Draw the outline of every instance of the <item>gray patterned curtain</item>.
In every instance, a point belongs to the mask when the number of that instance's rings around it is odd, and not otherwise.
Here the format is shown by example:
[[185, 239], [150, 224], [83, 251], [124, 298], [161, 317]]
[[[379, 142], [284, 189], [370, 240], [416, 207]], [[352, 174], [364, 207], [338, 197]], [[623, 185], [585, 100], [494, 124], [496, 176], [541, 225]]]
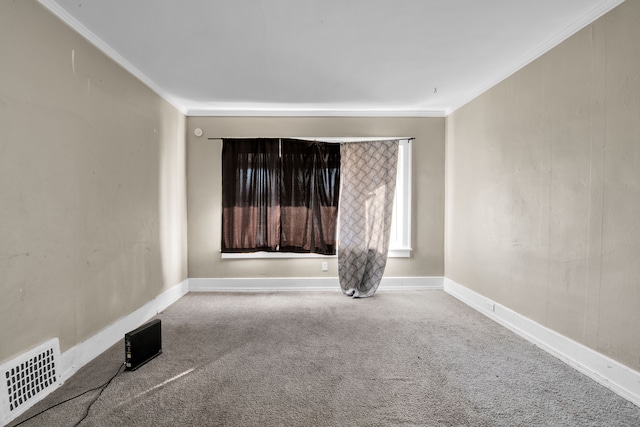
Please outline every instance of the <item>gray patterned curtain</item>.
[[396, 180], [398, 155], [398, 140], [390, 141], [374, 141], [347, 143], [341, 146], [341, 176], [342, 184], [340, 204], [338, 262], [340, 286], [346, 295], [356, 297], [369, 297], [375, 293], [380, 283], [385, 269], [389, 245]]

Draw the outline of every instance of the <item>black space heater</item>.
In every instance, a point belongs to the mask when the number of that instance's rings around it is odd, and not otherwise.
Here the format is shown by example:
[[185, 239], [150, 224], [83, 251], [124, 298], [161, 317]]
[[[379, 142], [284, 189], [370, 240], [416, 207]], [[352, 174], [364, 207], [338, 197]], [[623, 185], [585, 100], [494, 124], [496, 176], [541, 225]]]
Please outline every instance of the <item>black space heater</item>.
[[136, 329], [125, 334], [125, 370], [133, 371], [157, 356], [162, 353], [161, 324], [161, 320], [157, 319], [143, 325]]

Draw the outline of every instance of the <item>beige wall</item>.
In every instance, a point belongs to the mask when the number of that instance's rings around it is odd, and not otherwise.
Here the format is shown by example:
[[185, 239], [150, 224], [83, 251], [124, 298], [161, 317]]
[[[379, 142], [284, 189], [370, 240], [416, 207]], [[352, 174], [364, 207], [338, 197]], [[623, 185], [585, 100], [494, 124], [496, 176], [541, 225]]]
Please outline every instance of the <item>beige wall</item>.
[[616, 9], [447, 118], [447, 165], [446, 276], [558, 332], [617, 360], [636, 370], [640, 367], [640, 144], [640, 1], [628, 0]]
[[[445, 118], [186, 118], [32, 0], [0, 3], [0, 235], [0, 363], [52, 337], [59, 337], [64, 352], [187, 277], [187, 201], [188, 197], [188, 277], [336, 277], [337, 262], [330, 259], [328, 273], [320, 272], [320, 260], [220, 260], [220, 141], [208, 141], [207, 136], [413, 136], [413, 256], [409, 259], [389, 259], [386, 276], [446, 276], [526, 316], [635, 369], [640, 369], [640, 282], [640, 66], [637, 42], [640, 38], [640, 0], [630, 0], [446, 119], [447, 215], [445, 228]], [[194, 136], [195, 127], [204, 129], [204, 137]]]
[[[220, 160], [222, 143], [218, 140], [210, 141], [207, 137], [280, 137], [403, 136], [417, 137], [412, 143], [413, 164], [412, 259], [393, 258], [388, 261], [385, 275], [391, 277], [442, 276], [444, 269], [443, 247], [444, 213], [444, 118], [285, 118], [267, 117], [257, 118], [189, 117], [188, 122], [187, 143], [188, 163], [189, 278], [273, 277], [337, 277], [337, 259], [329, 259], [329, 272], [322, 272], [320, 266], [322, 259], [222, 260], [220, 256], [221, 206], [221, 177]], [[205, 134], [198, 138], [192, 133], [195, 128], [202, 128]]]
[[0, 364], [52, 337], [59, 337], [62, 352], [79, 343], [186, 278], [185, 117], [130, 75], [33, 0], [0, 1], [0, 245]]

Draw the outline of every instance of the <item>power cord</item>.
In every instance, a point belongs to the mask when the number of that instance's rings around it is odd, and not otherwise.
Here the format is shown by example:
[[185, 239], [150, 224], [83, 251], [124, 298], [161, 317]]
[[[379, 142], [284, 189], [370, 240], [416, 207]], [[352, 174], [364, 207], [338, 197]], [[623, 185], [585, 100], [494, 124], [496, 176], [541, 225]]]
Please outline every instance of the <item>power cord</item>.
[[111, 377], [101, 389], [99, 393], [98, 394], [88, 406], [84, 415], [73, 427], [77, 427], [88, 416], [90, 410], [93, 405], [98, 399], [102, 394], [104, 391], [121, 371], [122, 367], [126, 365], [125, 364], [124, 362], [118, 369], [116, 373]]
[[80, 423], [86, 419], [92, 406], [96, 402], [103, 392], [116, 377], [120, 373], [123, 366], [125, 366], [125, 362], [118, 367], [117, 372], [106, 382], [101, 385], [81, 393], [49, 407], [41, 411], [13, 426], [13, 427], [17, 427], [22, 424], [54, 408], [91, 392], [96, 390], [101, 389], [98, 394], [89, 405], [86, 410], [84, 415], [73, 427], [77, 427]]

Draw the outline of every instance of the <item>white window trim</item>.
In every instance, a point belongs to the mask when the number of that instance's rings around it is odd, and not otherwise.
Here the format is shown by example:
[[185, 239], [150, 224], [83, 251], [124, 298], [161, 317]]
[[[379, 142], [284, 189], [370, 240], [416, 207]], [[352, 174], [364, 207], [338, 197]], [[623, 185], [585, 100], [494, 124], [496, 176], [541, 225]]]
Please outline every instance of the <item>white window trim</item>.
[[[388, 256], [390, 258], [409, 258], [412, 252], [411, 243], [411, 176], [412, 156], [411, 139], [406, 137], [375, 137], [343, 138], [299, 137], [296, 139], [315, 140], [330, 142], [349, 142], [400, 139], [398, 158], [398, 174], [396, 184], [396, 197], [394, 201], [394, 211], [390, 246]], [[270, 252], [254, 252], [250, 253], [221, 253], [221, 259], [259, 259], [280, 258], [285, 259], [302, 258], [336, 258], [338, 255], [326, 255], [310, 253]], [[400, 224], [396, 221], [401, 218]]]
[[396, 182], [396, 191], [394, 203], [394, 213], [393, 217], [391, 239], [389, 253], [388, 257], [410, 257], [412, 252], [411, 243], [411, 225], [412, 219], [411, 215], [412, 175], [412, 146], [410, 138], [400, 139], [398, 158], [398, 174]]

